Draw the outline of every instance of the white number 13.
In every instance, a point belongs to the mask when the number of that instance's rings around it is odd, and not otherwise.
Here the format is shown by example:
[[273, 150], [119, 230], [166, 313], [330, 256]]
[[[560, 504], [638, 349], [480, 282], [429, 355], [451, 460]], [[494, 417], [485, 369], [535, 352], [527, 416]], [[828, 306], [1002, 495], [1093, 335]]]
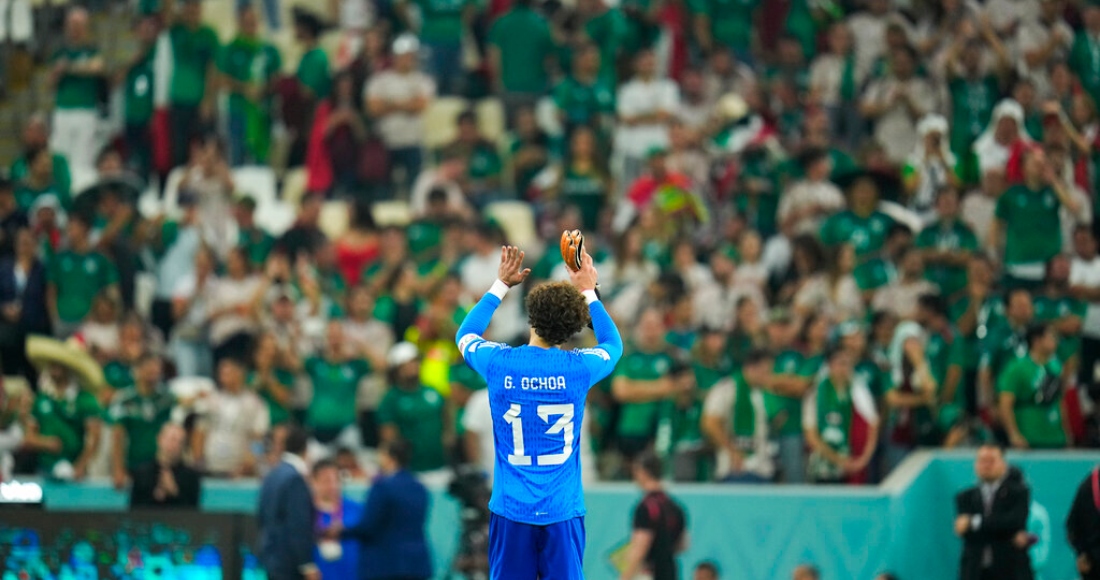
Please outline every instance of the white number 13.
[[[563, 434], [564, 446], [561, 453], [540, 455], [535, 458], [538, 465], [561, 465], [571, 456], [573, 450], [574, 436], [573, 422], [574, 416], [574, 404], [552, 404], [537, 406], [536, 411], [539, 416], [544, 422], [549, 423], [551, 416], [561, 416], [545, 433], [551, 435]], [[508, 455], [508, 462], [513, 465], [527, 466], [532, 464], [532, 457], [525, 454], [521, 414], [521, 408], [519, 404], [512, 404], [503, 417], [505, 422], [511, 425], [514, 445], [514, 452]]]

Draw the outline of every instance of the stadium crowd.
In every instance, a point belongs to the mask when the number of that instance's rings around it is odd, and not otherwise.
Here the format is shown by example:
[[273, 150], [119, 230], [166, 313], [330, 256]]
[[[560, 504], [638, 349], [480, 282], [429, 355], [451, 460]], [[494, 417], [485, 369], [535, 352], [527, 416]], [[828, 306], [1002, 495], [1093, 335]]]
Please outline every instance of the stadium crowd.
[[[89, 22], [119, 16], [69, 9], [62, 40], [46, 66], [54, 92], [52, 112], [27, 119], [21, 153], [0, 185], [0, 357], [5, 375], [27, 377], [29, 391], [8, 390], [0, 418], [7, 469], [78, 479], [99, 473], [125, 487], [136, 469], [157, 459], [157, 434], [168, 421], [184, 424], [183, 460], [214, 478], [260, 476], [279, 456], [287, 424], [301, 423], [346, 476], [367, 477], [378, 442], [402, 437], [413, 449], [410, 467], [430, 478], [463, 461], [492, 467], [490, 409], [478, 377], [463, 364], [453, 339], [467, 309], [494, 281], [502, 243], [522, 243], [533, 271], [530, 284], [566, 277], [555, 243], [562, 229], [582, 228], [601, 272], [601, 293], [629, 345], [614, 376], [590, 392], [583, 452], [591, 478], [626, 479], [630, 457], [654, 449], [677, 481], [876, 482], [915, 448], [1000, 441], [1022, 449], [1097, 445], [1095, 400], [1100, 394], [1100, 261], [1094, 215], [1100, 178], [1100, 2], [1067, 0], [697, 0], [547, 1], [343, 0], [303, 7], [239, 2], [233, 38], [218, 38], [198, 1], [142, 0], [132, 13], [135, 54], [115, 63], [100, 53]], [[503, 342], [525, 341], [522, 293], [512, 292], [498, 311], [488, 334]], [[49, 356], [25, 349], [29, 335], [53, 335], [68, 355]], [[282, 200], [248, 189], [254, 172], [279, 176]], [[99, 363], [105, 384], [72, 362], [81, 350]]]

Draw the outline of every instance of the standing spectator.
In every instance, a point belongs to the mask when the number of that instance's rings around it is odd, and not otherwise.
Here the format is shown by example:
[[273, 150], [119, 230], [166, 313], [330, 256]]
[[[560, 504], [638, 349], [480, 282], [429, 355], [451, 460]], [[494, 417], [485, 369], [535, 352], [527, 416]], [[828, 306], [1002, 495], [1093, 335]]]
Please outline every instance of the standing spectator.
[[13, 258], [15, 253], [16, 239], [19, 230], [27, 228], [29, 224], [25, 208], [20, 208], [15, 196], [14, 183], [8, 179], [0, 178], [0, 260]]
[[238, 235], [237, 245], [244, 249], [253, 268], [260, 268], [265, 262], [269, 254], [275, 245], [275, 238], [255, 221], [255, 212], [257, 208], [257, 202], [252, 196], [244, 195], [236, 198], [233, 207], [233, 216], [236, 223]]
[[[23, 129], [22, 136], [20, 154], [11, 164], [9, 177], [15, 184], [24, 181], [30, 172], [31, 158], [34, 154], [43, 149], [50, 149], [50, 126], [46, 115], [38, 112], [30, 116]], [[52, 178], [50, 180], [63, 198], [67, 199], [71, 189], [71, 182], [70, 163], [64, 154], [55, 150], [50, 150]]]
[[253, 350], [252, 364], [247, 381], [250, 388], [258, 393], [267, 405], [271, 429], [272, 447], [280, 447], [285, 440], [287, 426], [291, 420], [289, 407], [293, 403], [295, 376], [291, 369], [290, 360], [294, 360], [294, 354], [279, 349], [277, 337], [272, 332], [260, 335]]
[[895, 185], [890, 178], [879, 173], [865, 171], [844, 175], [840, 183], [847, 193], [848, 201], [848, 209], [830, 216], [822, 223], [820, 234], [821, 241], [826, 247], [849, 243], [854, 247], [857, 259], [863, 261], [879, 253], [885, 244], [889, 232], [895, 223], [893, 219], [878, 209], [880, 196]]
[[960, 580], [1002, 579], [1007, 580], [1029, 580], [1033, 578], [1028, 552], [1015, 546], [1013, 541], [1017, 533], [1026, 530], [1030, 492], [1020, 479], [1009, 477], [1002, 449], [992, 445], [984, 445], [978, 449], [975, 468], [980, 484], [961, 492], [955, 497], [956, 515], [953, 531], [963, 539], [963, 551], [960, 563]]
[[917, 298], [922, 295], [929, 294], [939, 295], [939, 289], [924, 277], [925, 271], [924, 262], [922, 254], [918, 249], [910, 247], [903, 250], [900, 254], [897, 261], [897, 276], [893, 281], [877, 290], [870, 308], [875, 311], [888, 311], [903, 320], [912, 319], [915, 315], [917, 307]]
[[979, 247], [978, 238], [969, 226], [961, 220], [959, 208], [959, 191], [953, 187], [945, 187], [937, 191], [935, 198], [935, 210], [937, 219], [923, 228], [916, 238], [915, 245], [920, 251], [926, 266], [924, 272], [925, 278], [938, 287], [942, 296], [951, 297], [966, 287], [966, 265], [972, 255]]
[[728, 50], [740, 61], [751, 64], [753, 60], [751, 52], [753, 44], [753, 25], [756, 9], [763, 3], [759, 0], [741, 0], [731, 3], [721, 2], [717, 0], [701, 0], [690, 4], [694, 17], [694, 25], [695, 39], [701, 49], [705, 52]]
[[1072, 433], [1064, 407], [1064, 388], [1061, 364], [1054, 356], [1058, 343], [1058, 338], [1053, 328], [1045, 324], [1036, 324], [1027, 330], [1028, 356], [1018, 358], [1005, 366], [997, 381], [998, 403], [1001, 418], [1011, 444], [1015, 448], [1064, 448], [1073, 444]]
[[406, 466], [415, 472], [428, 472], [443, 469], [446, 465], [445, 440], [450, 430], [445, 412], [445, 402], [438, 392], [422, 385], [420, 377], [419, 353], [413, 343], [403, 342], [392, 347], [387, 357], [392, 379], [391, 386], [379, 405], [378, 416], [382, 440], [389, 442], [400, 440], [407, 442], [411, 448], [411, 453]]
[[483, 137], [479, 131], [477, 114], [471, 110], [459, 114], [456, 121], [457, 133], [455, 141], [447, 147], [449, 155], [463, 159], [466, 172], [461, 181], [466, 194], [476, 207], [483, 208], [489, 203], [501, 197], [502, 162], [498, 152], [498, 145]]
[[643, 173], [646, 158], [649, 151], [655, 148], [667, 148], [669, 144], [669, 123], [673, 120], [679, 105], [679, 90], [673, 81], [661, 78], [658, 74], [656, 56], [652, 50], [642, 49], [634, 55], [634, 77], [620, 88], [616, 99], [618, 125], [615, 137], [614, 150], [618, 158], [620, 183], [630, 184]]
[[303, 92], [314, 105], [327, 98], [331, 89], [331, 81], [329, 63], [327, 54], [319, 43], [321, 34], [328, 28], [318, 16], [305, 8], [295, 8], [293, 12], [295, 35], [296, 40], [302, 45], [302, 56], [297, 68], [296, 77]]
[[601, 218], [614, 192], [614, 183], [597, 139], [595, 131], [587, 127], [578, 127], [570, 137], [565, 157], [560, 165], [559, 178], [547, 193], [556, 196], [559, 206], [565, 208], [573, 207], [579, 211], [581, 219], [580, 227], [587, 231], [599, 230]]
[[843, 194], [830, 178], [834, 166], [826, 149], [810, 148], [800, 154], [798, 161], [803, 173], [803, 179], [792, 183], [780, 197], [775, 216], [779, 223], [779, 228], [785, 237], [792, 239], [799, 234], [809, 234], [818, 235], [823, 220], [845, 206], [845, 199]]
[[[25, 441], [27, 449], [38, 452], [38, 470], [58, 479], [69, 479], [82, 480], [87, 474], [90, 463], [98, 451], [102, 430], [102, 411], [95, 397], [78, 383], [76, 371], [57, 363], [48, 363], [40, 371], [38, 389], [26, 427]], [[34, 356], [28, 351], [28, 355], [34, 363]]]
[[425, 60], [427, 71], [439, 83], [440, 93], [447, 95], [461, 95], [465, 87], [464, 76], [466, 72], [462, 57], [464, 37], [475, 16], [478, 6], [470, 0], [399, 0], [396, 4], [396, 8], [402, 16], [405, 23], [410, 23], [409, 13], [410, 5], [414, 4], [419, 7], [421, 24], [417, 32], [427, 51]]
[[537, 101], [547, 90], [548, 64], [555, 47], [549, 24], [543, 16], [533, 9], [533, 0], [516, 0], [510, 10], [495, 20], [489, 31], [490, 57], [494, 73], [497, 90], [501, 95], [508, 118], [514, 120], [519, 108], [534, 107]]
[[[812, 452], [809, 460], [808, 473], [817, 483], [841, 483], [858, 477], [867, 467], [877, 447], [879, 424], [877, 407], [865, 380], [854, 374], [854, 356], [843, 349], [835, 349], [825, 357], [827, 370], [803, 400], [802, 423], [807, 442]], [[863, 449], [856, 448], [857, 439], [862, 439]]]
[[375, 580], [426, 580], [432, 577], [432, 563], [424, 529], [428, 515], [429, 498], [427, 490], [408, 469], [411, 453], [409, 445], [399, 440], [384, 442], [380, 448], [379, 463], [383, 476], [371, 486], [364, 504], [362, 517], [359, 522], [342, 530], [338, 528], [330, 529], [330, 534], [335, 533], [338, 537], [358, 541], [360, 545], [359, 578]]
[[176, 400], [162, 385], [162, 362], [158, 356], [146, 352], [135, 363], [133, 386], [116, 392], [113, 398], [108, 412], [112, 433], [111, 447], [112, 479], [116, 488], [121, 489], [134, 474], [136, 468], [157, 458], [159, 433], [170, 418]]
[[0, 261], [0, 366], [5, 374], [31, 376], [31, 368], [26, 358], [25, 347], [26, 336], [30, 334], [50, 334], [50, 318], [47, 308], [47, 268], [37, 256], [37, 248], [30, 229], [20, 229], [15, 235], [15, 257]]
[[213, 372], [212, 349], [208, 339], [208, 326], [210, 302], [218, 282], [215, 272], [216, 262], [212, 251], [202, 246], [196, 253], [192, 270], [179, 280], [172, 291], [171, 299], [172, 331], [169, 337], [169, 349], [175, 362], [177, 375], [181, 377], [210, 376]]
[[304, 361], [303, 369], [311, 382], [313, 391], [306, 414], [305, 423], [314, 438], [323, 445], [336, 443], [356, 449], [360, 448], [360, 438], [356, 423], [356, 396], [359, 382], [372, 372], [366, 356], [348, 351], [342, 324], [335, 319], [327, 324], [324, 345], [319, 356], [309, 358]]
[[56, 173], [53, 169], [53, 163], [58, 156], [47, 149], [43, 148], [26, 152], [27, 165], [26, 174], [15, 185], [14, 193], [18, 208], [30, 213], [40, 198], [54, 198], [63, 207], [67, 209], [71, 206], [70, 191], [62, 188], [62, 184], [55, 181]]
[[1086, 302], [1087, 306], [1081, 329], [1081, 349], [1079, 365], [1078, 383], [1089, 390], [1090, 396], [1100, 379], [1095, 372], [1096, 365], [1100, 358], [1100, 256], [1097, 251], [1097, 242], [1090, 228], [1078, 227], [1074, 234], [1075, 254], [1071, 263], [1069, 283], [1069, 293], [1079, 300]]
[[993, 171], [1003, 173], [1007, 171], [1010, 158], [1016, 154], [1020, 154], [1024, 148], [1033, 144], [1034, 142], [1025, 123], [1025, 112], [1022, 106], [1013, 99], [1002, 99], [993, 110], [990, 121], [985, 130], [974, 143], [972, 150], [977, 159], [978, 168], [984, 178], [987, 172]]
[[218, 68], [221, 72], [222, 82], [229, 94], [228, 119], [229, 162], [231, 166], [266, 162], [270, 146], [271, 115], [273, 103], [271, 97], [272, 82], [282, 69], [281, 57], [277, 48], [263, 40], [259, 34], [259, 19], [255, 8], [247, 4], [238, 10], [238, 34], [230, 43], [222, 48], [218, 57]]
[[124, 134], [128, 165], [141, 179], [148, 178], [152, 169], [152, 141], [151, 126], [154, 110], [154, 67], [157, 40], [160, 29], [156, 16], [146, 15], [138, 19], [134, 27], [134, 36], [138, 43], [138, 51], [118, 74], [116, 81], [123, 85]]
[[95, 157], [99, 149], [96, 133], [98, 125], [99, 85], [105, 69], [104, 61], [90, 35], [89, 25], [90, 15], [84, 8], [72, 8], [66, 13], [65, 23], [64, 44], [52, 58], [51, 83], [56, 90], [51, 147], [67, 158], [75, 172], [86, 177], [94, 174]]
[[1076, 35], [1073, 42], [1069, 59], [1069, 63], [1073, 71], [1080, 80], [1081, 85], [1096, 102], [1100, 95], [1100, 5], [1086, 3], [1083, 8], [1082, 18], [1084, 26]]
[[201, 490], [201, 475], [182, 460], [186, 433], [182, 426], [175, 423], [167, 422], [162, 425], [156, 435], [155, 446], [156, 452], [155, 458], [134, 468], [131, 473], [133, 480], [130, 498], [130, 508], [155, 507], [193, 509], [198, 509]]
[[763, 388], [769, 385], [774, 358], [765, 351], [753, 350], [745, 357], [740, 370], [734, 372], [730, 378], [716, 383], [706, 395], [702, 421], [702, 430], [716, 450], [717, 478], [723, 481], [745, 483], [763, 483], [771, 480], [775, 472], [775, 467], [771, 457], [768, 428], [768, 416]]
[[1065, 205], [1073, 214], [1079, 210], [1078, 203], [1071, 195], [1067, 185], [1051, 165], [1043, 151], [1034, 148], [1026, 151], [1023, 160], [1023, 182], [1009, 188], [997, 201], [995, 222], [990, 235], [989, 245], [999, 250], [1003, 248], [1003, 257], [1006, 286], [1034, 289], [1040, 285], [1045, 271], [1045, 263], [1062, 250], [1061, 227], [1059, 212], [1060, 205]]
[[641, 575], [657, 580], [675, 580], [679, 579], [677, 555], [686, 549], [688, 543], [687, 522], [683, 508], [665, 492], [661, 483], [663, 469], [661, 461], [654, 453], [645, 452], [635, 460], [632, 471], [634, 481], [645, 494], [635, 509], [632, 520], [632, 532], [624, 566], [619, 576], [622, 580], [632, 580]]
[[[1007, 51], [985, 20], [979, 25], [977, 34], [973, 26], [961, 27], [952, 46], [947, 50], [945, 68], [951, 113], [951, 149], [961, 162], [959, 168], [965, 181], [973, 182], [978, 175], [972, 148], [975, 141], [981, 134], [992, 113], [997, 97], [1005, 87], [1005, 80], [1012, 66]], [[988, 44], [996, 58], [993, 68], [983, 67], [983, 58]]]
[[203, 23], [202, 0], [183, 0], [178, 17], [169, 13], [174, 3], [166, 0], [162, 5], [167, 14], [165, 20], [170, 23], [168, 32], [171, 43], [172, 63], [168, 95], [171, 133], [171, 151], [174, 167], [186, 162], [192, 138], [201, 133], [203, 126], [213, 121], [214, 107], [215, 60], [219, 49], [219, 43], [216, 32], [209, 26]]
[[678, 385], [668, 377], [674, 363], [664, 340], [665, 329], [660, 310], [651, 308], [644, 311], [638, 318], [635, 339], [631, 349], [618, 366], [612, 379], [612, 395], [620, 405], [616, 436], [619, 450], [625, 459], [631, 459], [652, 446], [661, 402], [674, 397]]
[[105, 293], [113, 300], [118, 300], [118, 271], [108, 258], [93, 248], [89, 239], [91, 224], [89, 218], [76, 213], [69, 215], [66, 230], [70, 247], [54, 255], [50, 263], [47, 293], [47, 303], [56, 337], [66, 338], [72, 334], [90, 311], [94, 299], [101, 293]]
[[257, 518], [259, 541], [258, 561], [271, 580], [321, 580], [321, 574], [313, 561], [314, 539], [313, 531], [316, 521], [316, 515], [308, 482], [309, 468], [305, 459], [308, 439], [305, 431], [292, 426], [287, 434], [286, 449], [279, 464], [264, 478], [260, 491]]
[[390, 154], [391, 181], [393, 171], [399, 168], [403, 171], [404, 186], [409, 188], [421, 172], [424, 139], [423, 114], [436, 96], [435, 80], [417, 69], [420, 44], [416, 37], [409, 34], [402, 34], [392, 44], [393, 66], [372, 76], [365, 87], [364, 94], [366, 109], [371, 117], [376, 120], [381, 137]]
[[196, 259], [198, 254], [205, 250], [202, 245], [202, 227], [198, 213], [197, 198], [189, 192], [182, 192], [178, 201], [182, 215], [177, 220], [168, 220], [162, 216], [157, 218], [148, 228], [148, 243], [156, 260], [156, 287], [151, 308], [151, 321], [162, 333], [166, 338], [171, 337], [174, 324], [172, 309], [172, 298], [183, 281], [197, 272]]
[[[948, 130], [946, 118], [936, 114], [928, 114], [923, 117], [917, 125], [918, 140], [915, 148], [902, 169], [904, 192], [908, 199], [907, 206], [919, 215], [924, 224], [928, 224], [935, 218], [934, 207], [938, 192], [950, 187], [959, 186], [959, 180], [956, 174], [957, 160], [946, 137]], [[961, 151], [969, 152], [969, 145]]]
[[[260, 300], [259, 292], [263, 283], [262, 278], [253, 274], [243, 250], [234, 247], [230, 252], [226, 262], [225, 275], [217, 280], [210, 288], [205, 301], [206, 315], [209, 326], [209, 342], [215, 366], [220, 360], [229, 357], [241, 359], [247, 355], [258, 327], [256, 307]], [[201, 288], [196, 285], [196, 292]]]
[[1076, 555], [1076, 567], [1083, 580], [1095, 580], [1100, 579], [1100, 529], [1100, 511], [1095, 507], [1100, 499], [1096, 491], [1100, 485], [1100, 469], [1094, 467], [1079, 485], [1066, 519], [1066, 531], [1067, 539]]
[[573, 53], [571, 74], [567, 76], [554, 87], [552, 95], [567, 136], [576, 128], [583, 125], [595, 130], [600, 142], [606, 145], [615, 108], [615, 98], [614, 87], [600, 76], [601, 55], [598, 46], [591, 44], [585, 44], [576, 48]]
[[[362, 517], [363, 506], [357, 502], [347, 499], [342, 492], [341, 474], [336, 462], [332, 460], [322, 460], [313, 465], [311, 479], [315, 509], [317, 516], [315, 529], [322, 534], [331, 529], [338, 530], [356, 525]], [[359, 562], [359, 544], [348, 537], [338, 542], [331, 539], [324, 539], [319, 542], [315, 551], [314, 559], [323, 578], [347, 579], [356, 578]]]
[[187, 169], [179, 186], [181, 196], [192, 195], [197, 199], [202, 236], [205, 243], [214, 249], [219, 258], [225, 259], [230, 249], [236, 245], [237, 241], [234, 237], [232, 206], [232, 196], [235, 186], [232, 174], [226, 158], [223, 144], [213, 133], [195, 137], [190, 143], [190, 150]]
[[857, 100], [867, 76], [868, 70], [858, 67], [852, 31], [845, 22], [837, 22], [828, 31], [828, 51], [816, 56], [810, 68], [810, 95], [812, 101], [824, 107], [829, 116], [830, 131], [842, 145], [854, 150], [862, 136], [862, 119], [859, 115]]
[[255, 452], [270, 428], [268, 406], [246, 385], [246, 369], [240, 360], [226, 358], [217, 363], [216, 375], [218, 390], [208, 396], [206, 414], [201, 428], [202, 438], [201, 456], [206, 472], [216, 476], [228, 477], [256, 476], [262, 454]]
[[[875, 140], [884, 148], [888, 159], [895, 164], [902, 164], [917, 143], [916, 121], [938, 107], [938, 93], [930, 82], [918, 75], [918, 60], [915, 51], [908, 45], [891, 51], [889, 58], [889, 74], [871, 83], [862, 97], [861, 113], [873, 123]], [[885, 0], [872, 0], [872, 4], [885, 3]]]

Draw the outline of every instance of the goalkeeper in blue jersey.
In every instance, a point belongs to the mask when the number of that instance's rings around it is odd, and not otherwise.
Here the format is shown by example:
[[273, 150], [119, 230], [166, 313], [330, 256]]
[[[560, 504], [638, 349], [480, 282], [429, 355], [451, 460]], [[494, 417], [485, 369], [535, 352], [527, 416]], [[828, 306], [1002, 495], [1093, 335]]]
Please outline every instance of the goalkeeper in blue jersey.
[[[586, 251], [579, 271], [570, 273], [571, 282], [546, 283], [533, 288], [526, 299], [531, 334], [529, 345], [514, 348], [482, 338], [494, 312], [509, 289], [525, 281], [531, 270], [523, 268], [523, 252], [514, 247], [503, 247], [498, 280], [470, 312], [456, 334], [457, 343], [467, 364], [487, 380], [495, 447], [494, 483], [489, 508], [491, 512], [489, 546], [490, 578], [494, 580], [581, 580], [585, 540], [583, 496], [579, 447], [580, 430], [588, 389], [611, 373], [622, 354], [622, 339], [596, 293], [597, 273]], [[558, 348], [591, 323], [599, 344], [593, 348], [566, 351]]]

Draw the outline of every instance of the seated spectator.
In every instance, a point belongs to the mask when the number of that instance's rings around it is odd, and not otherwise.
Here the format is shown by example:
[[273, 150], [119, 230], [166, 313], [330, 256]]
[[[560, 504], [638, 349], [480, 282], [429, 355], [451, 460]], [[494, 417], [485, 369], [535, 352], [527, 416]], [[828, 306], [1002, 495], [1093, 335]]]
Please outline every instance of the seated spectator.
[[1058, 345], [1058, 338], [1053, 328], [1045, 324], [1036, 324], [1027, 330], [1028, 354], [1009, 363], [997, 378], [998, 405], [1002, 419], [1012, 447], [1020, 449], [1064, 448], [1073, 446], [1073, 436], [1062, 404], [1066, 387], [1062, 380], [1061, 364], [1054, 355]]
[[478, 208], [483, 208], [488, 203], [501, 196], [502, 174], [502, 161], [498, 153], [496, 144], [484, 138], [480, 132], [477, 115], [470, 109], [459, 114], [456, 120], [457, 129], [455, 141], [446, 147], [449, 157], [461, 158], [466, 169], [461, 181], [463, 188], [472, 204]]
[[162, 381], [162, 362], [158, 356], [146, 353], [135, 364], [133, 386], [117, 391], [113, 397], [108, 412], [112, 432], [111, 445], [111, 465], [112, 481], [117, 489], [122, 489], [138, 468], [157, 459], [157, 446], [162, 428], [169, 422], [176, 402], [174, 396], [168, 392]]
[[924, 278], [925, 271], [922, 253], [915, 248], [910, 247], [902, 252], [898, 258], [897, 265], [898, 278], [876, 291], [875, 296], [871, 304], [871, 308], [876, 311], [886, 310], [903, 320], [912, 319], [916, 312], [917, 298], [922, 295], [929, 294], [939, 295], [939, 289], [933, 284]]
[[30, 334], [50, 334], [50, 319], [47, 308], [47, 267], [37, 256], [37, 250], [31, 230], [25, 228], [16, 231], [14, 241], [15, 257], [0, 260], [0, 366], [7, 375], [21, 375], [30, 377], [32, 370], [25, 354], [25, 337]]
[[231, 357], [239, 359], [247, 355], [258, 327], [257, 306], [261, 299], [262, 279], [251, 272], [248, 258], [240, 248], [232, 248], [226, 261], [225, 276], [218, 278], [211, 286], [205, 299], [206, 315], [209, 331], [209, 342], [215, 366], [223, 358]]
[[[315, 509], [317, 513], [317, 532], [323, 535], [330, 530], [339, 530], [356, 525], [362, 517], [363, 505], [345, 498], [342, 492], [341, 476], [338, 466], [333, 460], [326, 459], [313, 464], [311, 482]], [[359, 543], [351, 539], [332, 540], [324, 538], [318, 542], [314, 558], [323, 577], [336, 578], [351, 578], [357, 575]]]
[[130, 504], [132, 508], [165, 507], [192, 509], [197, 509], [201, 491], [201, 474], [182, 460], [187, 432], [180, 425], [166, 421], [156, 434], [156, 455], [154, 459], [132, 469], [133, 484], [131, 489]]
[[851, 354], [841, 349], [834, 349], [825, 356], [827, 371], [803, 400], [802, 425], [811, 453], [807, 471], [811, 479], [818, 483], [843, 483], [860, 477], [866, 469], [877, 447], [879, 424], [878, 412], [865, 380], [853, 374], [854, 360]]
[[790, 185], [780, 198], [776, 216], [780, 231], [789, 238], [800, 234], [818, 234], [823, 219], [844, 207], [845, 199], [839, 188], [829, 180], [833, 167], [827, 151], [815, 148], [803, 152], [798, 159], [805, 178]]
[[11, 479], [14, 466], [14, 453], [18, 452], [24, 445], [24, 426], [20, 416], [24, 414], [27, 398], [32, 396], [26, 388], [12, 389], [6, 386], [0, 388], [0, 476], [5, 482]]
[[205, 412], [200, 425], [202, 447], [198, 454], [207, 473], [220, 477], [253, 477], [257, 475], [262, 457], [262, 443], [270, 428], [270, 419], [267, 406], [246, 384], [246, 370], [242, 361], [232, 358], [224, 358], [217, 363], [216, 378], [218, 389], [207, 396], [205, 403]]
[[118, 299], [118, 272], [115, 266], [106, 256], [94, 249], [90, 241], [91, 219], [81, 214], [68, 215], [66, 229], [68, 248], [55, 254], [50, 263], [47, 302], [53, 324], [55, 336], [66, 338], [76, 330], [89, 312], [96, 296], [104, 292], [114, 300]]
[[431, 472], [443, 469], [447, 466], [445, 440], [452, 431], [445, 413], [445, 401], [437, 391], [423, 385], [420, 378], [420, 356], [415, 345], [403, 341], [392, 348], [386, 358], [391, 375], [391, 386], [379, 404], [378, 417], [383, 442], [393, 443], [397, 441], [407, 442], [412, 451], [407, 467], [414, 472]]
[[706, 395], [702, 419], [702, 430], [715, 448], [716, 478], [721, 481], [745, 483], [763, 483], [771, 480], [775, 473], [775, 467], [769, 449], [768, 419], [763, 388], [769, 383], [774, 360], [766, 351], [754, 350], [745, 355], [741, 371], [735, 371], [730, 378], [717, 382]]
[[305, 425], [310, 429], [312, 437], [322, 445], [336, 444], [356, 449], [361, 448], [360, 433], [356, 424], [357, 418], [356, 396], [360, 381], [373, 370], [363, 352], [349, 352], [342, 325], [339, 321], [333, 320], [327, 324], [324, 344], [318, 356], [307, 358], [303, 364], [303, 370], [310, 380], [313, 391], [306, 414]]
[[82, 389], [78, 381], [78, 372], [56, 362], [44, 363], [40, 370], [38, 390], [25, 426], [25, 445], [28, 450], [37, 452], [38, 471], [54, 478], [64, 480], [83, 480], [87, 474], [90, 464], [98, 451], [102, 430], [102, 408], [90, 391]]
[[53, 155], [46, 147], [27, 152], [27, 170], [25, 174], [15, 185], [15, 196], [19, 209], [26, 211], [30, 210], [38, 199], [48, 196], [56, 198], [62, 206], [68, 208], [71, 203], [71, 191], [61, 188], [54, 180], [54, 172], [52, 168]]
[[410, 206], [414, 217], [422, 217], [427, 213], [428, 199], [433, 191], [441, 191], [445, 193], [447, 202], [447, 212], [459, 216], [468, 217], [473, 214], [472, 208], [463, 187], [467, 170], [464, 158], [449, 151], [444, 151], [441, 155], [441, 159], [438, 165], [433, 168], [426, 169], [415, 178], [410, 196]]
[[[21, 136], [21, 155], [14, 160], [9, 170], [9, 178], [13, 183], [18, 184], [26, 180], [31, 171], [32, 159], [40, 150], [49, 149], [50, 128], [48, 119], [44, 114], [36, 113], [29, 116]], [[67, 199], [71, 191], [72, 180], [69, 162], [64, 155], [56, 151], [51, 151], [50, 167], [52, 175], [49, 181], [54, 185], [59, 195], [59, 199]]]
[[409, 188], [421, 173], [422, 159], [422, 148], [424, 144], [423, 114], [436, 96], [436, 85], [434, 79], [418, 70], [420, 44], [416, 37], [410, 34], [402, 34], [392, 43], [393, 63], [392, 68], [378, 72], [369, 79], [364, 91], [367, 111], [371, 118], [375, 119], [383, 141], [389, 151], [391, 176], [391, 181], [396, 181], [394, 171], [401, 170], [404, 186]]

